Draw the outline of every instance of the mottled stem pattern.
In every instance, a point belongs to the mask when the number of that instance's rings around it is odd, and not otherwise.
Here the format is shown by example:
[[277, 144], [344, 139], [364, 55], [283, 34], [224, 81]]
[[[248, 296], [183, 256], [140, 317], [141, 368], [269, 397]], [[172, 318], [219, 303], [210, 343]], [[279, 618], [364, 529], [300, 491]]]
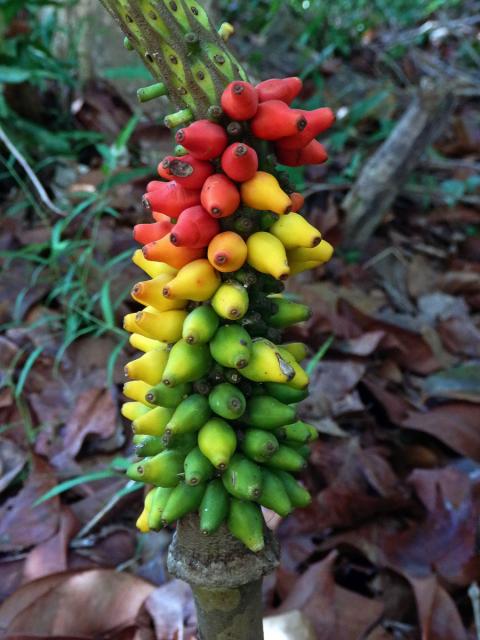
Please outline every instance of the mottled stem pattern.
[[246, 79], [246, 75], [241, 66], [225, 45], [225, 42], [214, 27], [203, 7], [195, 0], [100, 0], [117, 21], [128, 39], [128, 47], [137, 51], [155, 79], [164, 82], [168, 99], [177, 110], [190, 109], [193, 119], [206, 118], [210, 106], [219, 104], [222, 91], [229, 82], [236, 79]]

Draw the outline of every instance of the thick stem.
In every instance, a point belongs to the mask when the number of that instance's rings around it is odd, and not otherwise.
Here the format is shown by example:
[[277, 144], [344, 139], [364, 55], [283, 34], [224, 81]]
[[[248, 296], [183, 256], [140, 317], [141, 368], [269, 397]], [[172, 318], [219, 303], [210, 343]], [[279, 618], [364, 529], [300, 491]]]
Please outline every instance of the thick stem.
[[192, 514], [180, 520], [169, 551], [168, 568], [173, 575], [188, 582], [192, 588], [196, 604], [200, 640], [263, 640], [262, 617], [262, 598], [261, 591], [262, 577], [272, 571], [278, 564], [278, 544], [270, 532], [265, 531], [265, 548], [259, 553], [252, 553], [239, 541], [231, 536], [224, 524], [218, 532], [207, 537], [200, 537], [197, 514]]
[[162, 81], [165, 85], [170, 102], [179, 110], [189, 108], [195, 118], [206, 117], [210, 105], [219, 104], [222, 91], [228, 83], [236, 79], [246, 79], [246, 75], [238, 62], [226, 47], [224, 39], [216, 31], [200, 3], [195, 0], [155, 0], [100, 0], [117, 21], [128, 39], [129, 47], [137, 51], [155, 79]]

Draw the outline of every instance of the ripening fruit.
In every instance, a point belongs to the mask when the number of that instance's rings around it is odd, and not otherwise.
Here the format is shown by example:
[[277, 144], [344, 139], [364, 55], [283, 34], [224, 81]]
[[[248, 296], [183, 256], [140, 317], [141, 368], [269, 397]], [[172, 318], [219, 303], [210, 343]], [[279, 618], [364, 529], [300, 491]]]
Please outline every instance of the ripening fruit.
[[146, 395], [150, 389], [150, 385], [143, 381], [139, 380], [135, 380], [126, 382], [123, 386], [123, 395], [131, 400], [137, 401], [142, 403], [151, 408], [153, 408], [153, 406], [150, 402], [146, 400]]
[[213, 165], [209, 162], [197, 159], [189, 154], [181, 157], [167, 156], [158, 166], [158, 172], [160, 176], [169, 180], [173, 180], [184, 188], [191, 190], [200, 190], [208, 177], [213, 173], [214, 169]]
[[150, 458], [146, 458], [140, 462], [132, 464], [127, 470], [127, 474], [130, 479], [137, 481], [164, 487], [175, 487], [179, 482], [180, 476], [183, 472], [183, 463], [185, 455], [179, 452], [172, 450], [166, 450]]
[[247, 260], [248, 264], [262, 273], [268, 274], [279, 280], [286, 280], [290, 272], [287, 260], [287, 256], [283, 244], [273, 235], [267, 232], [261, 232], [253, 233], [247, 240], [247, 250], [248, 248]]
[[149, 520], [149, 516], [153, 499], [153, 490], [150, 490], [145, 497], [144, 504], [144, 508], [141, 513], [136, 522], [136, 526], [142, 533], [146, 533], [150, 530], [148, 522]]
[[149, 389], [145, 397], [148, 402], [152, 404], [170, 408], [176, 408], [191, 392], [191, 384], [187, 383], [180, 384], [174, 387], [167, 386], [162, 382]]
[[148, 244], [143, 247], [143, 254], [147, 260], [163, 262], [178, 270], [192, 261], [197, 259], [203, 256], [205, 252], [203, 248], [178, 247], [170, 242], [169, 234], [161, 239]]
[[273, 472], [266, 469], [262, 469], [262, 492], [257, 501], [263, 506], [272, 510], [282, 517], [288, 516], [293, 511], [293, 506], [282, 482]]
[[[211, 410], [223, 418], [230, 420], [234, 420], [239, 418], [245, 412], [246, 402], [243, 392], [234, 385], [229, 383], [222, 383], [215, 386], [208, 396], [208, 400]], [[142, 412], [143, 406], [140, 410]]]
[[249, 364], [252, 345], [252, 341], [250, 335], [241, 325], [232, 324], [221, 326], [217, 331], [209, 344], [211, 354], [215, 361], [221, 365], [230, 368], [241, 369]]
[[136, 314], [135, 319], [137, 327], [149, 337], [162, 341], [169, 342], [175, 342], [181, 338], [183, 322], [188, 314], [182, 310], [170, 310], [156, 314], [145, 311], [141, 311]]
[[165, 263], [149, 260], [146, 259], [142, 250], [137, 249], [132, 256], [132, 262], [152, 278], [154, 278], [165, 273], [169, 274], [172, 278], [177, 273], [177, 269]]
[[237, 440], [234, 429], [225, 420], [214, 417], [209, 420], [200, 430], [198, 436], [198, 445], [202, 453], [208, 458], [215, 468], [222, 470], [226, 469], [235, 450], [237, 445]]
[[199, 484], [194, 486], [181, 482], [173, 490], [163, 510], [162, 517], [163, 522], [168, 524], [182, 517], [188, 513], [197, 509], [201, 502], [205, 489], [205, 484]]
[[266, 393], [286, 404], [293, 404], [298, 403], [308, 397], [308, 389], [295, 389], [285, 384], [273, 382], [266, 382], [264, 385]]
[[240, 194], [236, 185], [226, 176], [222, 174], [214, 174], [207, 178], [201, 190], [201, 204], [209, 214], [215, 218], [222, 218], [230, 216], [237, 210], [240, 205]]
[[280, 240], [286, 249], [294, 249], [299, 247], [312, 248], [318, 245], [321, 240], [321, 233], [302, 216], [297, 213], [290, 213], [287, 215], [282, 216], [270, 226], [269, 231], [271, 233]]
[[242, 422], [252, 427], [263, 429], [273, 429], [291, 423], [295, 420], [296, 412], [294, 407], [283, 403], [273, 397], [265, 395], [258, 395], [250, 398], [247, 402], [246, 410], [242, 417]]
[[307, 490], [303, 487], [294, 479], [290, 473], [277, 469], [271, 471], [281, 480], [286, 491], [293, 506], [303, 508], [309, 505], [311, 501], [311, 497]]
[[166, 299], [163, 295], [163, 289], [166, 284], [171, 281], [174, 276], [163, 274], [149, 280], [141, 282], [135, 284], [131, 292], [132, 298], [138, 302], [146, 306], [150, 305], [159, 311], [164, 311], [176, 309], [183, 309], [187, 304], [187, 300], [183, 300], [179, 299], [171, 300]]
[[145, 353], [141, 356], [130, 362], [125, 365], [124, 370], [126, 376], [132, 379], [140, 379], [152, 385], [159, 383], [165, 366], [168, 359], [168, 353], [163, 350], [153, 350]]
[[172, 228], [170, 234], [170, 241], [176, 246], [183, 246], [191, 248], [199, 248], [206, 247], [212, 238], [219, 233], [220, 229], [218, 221], [212, 218], [202, 206], [198, 205], [184, 210], [180, 215], [177, 222]]
[[290, 300], [278, 297], [279, 298], [272, 298], [277, 306], [277, 311], [268, 317], [268, 323], [272, 326], [278, 328], [284, 328], [303, 321], [308, 320], [311, 316], [311, 309], [306, 305], [294, 302]]
[[206, 397], [197, 393], [191, 395], [180, 403], [175, 409], [168, 422], [165, 429], [165, 434], [168, 436], [198, 431], [203, 426], [210, 416], [211, 412], [208, 401]]
[[146, 352], [153, 350], [159, 350], [168, 351], [169, 349], [168, 343], [149, 338], [146, 337], [140, 334], [132, 333], [129, 338], [129, 342], [132, 347], [141, 351]]
[[252, 134], [259, 139], [272, 141], [289, 136], [294, 135], [305, 128], [308, 123], [302, 110], [292, 109], [282, 101], [278, 100], [270, 100], [259, 104], [255, 117], [250, 121], [251, 130]]
[[172, 218], [177, 218], [184, 209], [200, 204], [200, 191], [186, 188], [173, 180], [169, 182], [159, 182], [154, 191], [148, 191], [143, 197], [144, 206], [153, 211], [159, 212]]
[[234, 272], [239, 270], [245, 263], [247, 256], [247, 245], [240, 235], [232, 231], [226, 231], [216, 235], [210, 242], [207, 255], [209, 261], [216, 270], [223, 272]]
[[264, 547], [264, 541], [263, 532], [264, 522], [260, 507], [252, 502], [239, 500], [235, 498], [231, 498], [228, 519], [228, 527], [231, 534], [245, 544], [252, 552], [260, 552]]
[[174, 387], [182, 383], [192, 382], [206, 375], [211, 367], [212, 362], [208, 346], [200, 344], [198, 345], [190, 345], [185, 340], [181, 339], [172, 346], [166, 367], [163, 374], [163, 383], [167, 386]]
[[150, 410], [147, 406], [140, 402], [133, 401], [129, 402], [122, 403], [121, 412], [122, 416], [131, 421], [135, 420], [137, 418], [146, 413]]
[[213, 295], [220, 285], [221, 281], [218, 273], [206, 259], [198, 259], [182, 267], [174, 278], [163, 287], [163, 295], [167, 298], [171, 298], [188, 299], [200, 302], [208, 300]]
[[295, 262], [307, 262], [311, 261], [323, 263], [329, 261], [333, 253], [333, 248], [331, 244], [324, 240], [322, 240], [316, 247], [308, 249], [306, 248], [300, 248], [294, 249], [288, 252], [288, 260]]
[[164, 435], [166, 425], [173, 414], [173, 409], [162, 407], [155, 407], [148, 412], [135, 419], [132, 423], [132, 429], [135, 434], [148, 435], [156, 436], [160, 437]]
[[248, 310], [249, 304], [249, 298], [246, 288], [235, 280], [231, 280], [220, 285], [213, 296], [211, 302], [213, 308], [219, 317], [229, 320], [238, 320], [242, 318]]
[[290, 352], [298, 362], [300, 362], [305, 359], [308, 355], [308, 348], [306, 344], [301, 342], [292, 342], [288, 343], [284, 343], [279, 346], [285, 349]]
[[243, 439], [241, 443], [242, 450], [248, 457], [256, 462], [263, 464], [278, 450], [279, 446], [278, 440], [274, 434], [264, 429], [255, 429], [251, 428], [245, 430]]
[[194, 447], [187, 455], [184, 462], [185, 478], [185, 482], [191, 486], [206, 482], [214, 476], [215, 469], [209, 460], [202, 453], [198, 447]]
[[312, 270], [322, 265], [323, 263], [319, 261], [312, 261], [298, 262], [291, 260], [289, 260], [290, 271], [290, 275], [293, 276], [308, 270]]
[[172, 493], [173, 489], [169, 487], [157, 487], [152, 490], [153, 497], [148, 518], [148, 525], [150, 530], [159, 531], [163, 526], [162, 515], [166, 505]]
[[292, 354], [287, 350], [280, 346], [279, 345], [278, 350], [282, 358], [291, 366], [295, 373], [289, 382], [289, 385], [296, 389], [300, 390], [304, 389], [308, 386], [309, 382], [309, 377], [305, 370], [303, 369]]
[[204, 344], [210, 341], [217, 330], [219, 323], [219, 318], [211, 306], [207, 305], [201, 305], [192, 310], [188, 315], [183, 324], [182, 336], [185, 341], [190, 344]]
[[221, 155], [228, 142], [228, 138], [225, 130], [223, 127], [208, 120], [199, 120], [194, 122], [187, 127], [178, 130], [175, 136], [176, 141], [187, 149], [191, 155], [200, 160], [211, 160]]
[[303, 469], [306, 465], [305, 460], [302, 455], [292, 448], [285, 445], [280, 445], [278, 449], [269, 459], [265, 464], [275, 469], [280, 469], [284, 471], [297, 472]]
[[262, 489], [262, 472], [260, 468], [257, 464], [240, 454], [235, 454], [232, 458], [226, 470], [222, 475], [222, 481], [226, 490], [235, 498], [246, 500], [252, 500], [256, 499], [260, 496]]
[[138, 224], [134, 226], [133, 235], [134, 240], [142, 244], [147, 244], [160, 239], [164, 236], [169, 233], [173, 225], [167, 216], [163, 216], [164, 220], [153, 223], [145, 224]]
[[222, 169], [229, 178], [237, 182], [244, 182], [251, 179], [258, 170], [258, 157], [256, 151], [252, 148], [244, 143], [236, 142], [226, 148], [222, 155], [221, 162]]
[[272, 175], [263, 171], [259, 171], [251, 179], [241, 184], [241, 197], [244, 204], [254, 209], [263, 211], [269, 210], [281, 215], [286, 213], [290, 210], [291, 204], [290, 198], [281, 188], [276, 178]]
[[311, 111], [302, 111], [306, 121], [306, 126], [300, 131], [291, 136], [283, 138], [277, 141], [276, 147], [285, 151], [290, 150], [298, 150], [306, 147], [311, 141], [328, 128], [331, 127], [335, 119], [335, 116], [332, 110], [328, 108], [321, 108]]
[[313, 140], [301, 149], [293, 150], [287, 150], [276, 146], [276, 155], [279, 162], [280, 163], [286, 166], [301, 166], [310, 164], [315, 165], [323, 163], [328, 159], [328, 155], [324, 146], [316, 140]]
[[255, 115], [258, 105], [258, 96], [256, 90], [250, 83], [242, 81], [234, 81], [229, 84], [224, 91], [221, 98], [221, 106], [224, 113], [233, 120], [238, 121], [249, 120]]
[[264, 102], [268, 100], [280, 100], [284, 102], [288, 105], [295, 99], [302, 89], [302, 80], [297, 77], [286, 77], [288, 78], [276, 79], [269, 79], [259, 83], [256, 87], [257, 93], [259, 98], [259, 102]]
[[239, 371], [242, 376], [254, 382], [274, 382], [285, 383], [291, 380], [295, 375], [295, 371], [291, 365], [282, 357], [277, 347], [273, 343], [262, 337], [253, 339], [250, 354], [249, 363]]
[[229, 510], [229, 496], [223, 485], [222, 481], [218, 478], [209, 482], [207, 486], [199, 508], [200, 520], [200, 530], [205, 536], [215, 532], [220, 526], [226, 518]]

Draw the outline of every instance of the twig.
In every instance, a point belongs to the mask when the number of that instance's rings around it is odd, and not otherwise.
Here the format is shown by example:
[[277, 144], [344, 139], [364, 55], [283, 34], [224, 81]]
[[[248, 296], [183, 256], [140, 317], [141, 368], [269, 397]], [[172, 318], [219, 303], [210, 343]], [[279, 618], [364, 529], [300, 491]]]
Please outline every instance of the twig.
[[41, 183], [24, 157], [14, 145], [8, 137], [2, 127], [0, 127], [0, 140], [15, 158], [22, 167], [30, 180], [38, 195], [43, 204], [53, 213], [60, 216], [66, 216], [67, 214], [59, 209], [51, 200]]
[[477, 583], [473, 582], [470, 586], [468, 592], [472, 605], [474, 616], [476, 632], [477, 640], [480, 640], [480, 590]]

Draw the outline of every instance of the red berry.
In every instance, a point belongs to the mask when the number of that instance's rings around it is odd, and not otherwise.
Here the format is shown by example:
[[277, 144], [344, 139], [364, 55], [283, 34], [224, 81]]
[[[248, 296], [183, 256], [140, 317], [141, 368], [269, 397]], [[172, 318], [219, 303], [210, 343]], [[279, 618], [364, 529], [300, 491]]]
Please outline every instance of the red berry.
[[256, 87], [257, 93], [259, 98], [259, 102], [264, 102], [268, 100], [280, 100], [289, 105], [300, 92], [302, 88], [302, 82], [300, 78], [296, 77], [289, 77], [281, 79], [269, 79], [260, 83]]
[[243, 121], [251, 119], [256, 113], [258, 105], [258, 96], [256, 90], [250, 83], [242, 81], [234, 81], [227, 86], [222, 95], [221, 100], [221, 105], [222, 109], [227, 116], [233, 120]]
[[322, 144], [316, 140], [312, 140], [308, 145], [301, 149], [295, 150], [288, 150], [276, 147], [276, 154], [279, 162], [284, 165], [289, 166], [300, 166], [310, 164], [322, 164], [328, 157], [327, 152]]
[[243, 182], [248, 180], [254, 176], [258, 169], [258, 156], [254, 149], [243, 143], [236, 142], [230, 145], [224, 152], [221, 159], [221, 165], [223, 170], [229, 178], [238, 182]]
[[259, 104], [255, 117], [251, 121], [251, 130], [254, 136], [261, 139], [270, 140], [277, 140], [284, 137], [293, 135], [304, 129], [307, 123], [304, 112], [291, 108], [283, 102], [279, 100], [270, 100]]
[[184, 209], [196, 205], [200, 203], [200, 190], [193, 190], [187, 189], [174, 180], [170, 182], [158, 182], [158, 186], [155, 190], [147, 192], [143, 197], [144, 206], [148, 209], [154, 212], [160, 212], [172, 218], [177, 218]]
[[222, 174], [214, 174], [205, 181], [200, 196], [202, 206], [207, 210], [209, 214], [216, 218], [222, 218], [232, 215], [240, 205], [240, 194], [235, 184], [226, 176]]
[[328, 108], [320, 108], [313, 111], [303, 111], [307, 123], [304, 129], [291, 136], [278, 140], [277, 146], [287, 150], [299, 149], [304, 147], [321, 133], [330, 127], [333, 123], [335, 119], [333, 111]]
[[194, 158], [201, 160], [210, 160], [221, 155], [228, 142], [228, 137], [226, 131], [222, 126], [206, 120], [198, 120], [188, 126], [177, 131], [176, 136], [176, 141], [187, 149]]
[[212, 218], [202, 206], [195, 206], [185, 210], [181, 213], [177, 222], [172, 228], [170, 234], [170, 241], [176, 246], [183, 246], [191, 248], [199, 248], [206, 247], [212, 238], [220, 232], [220, 227], [218, 221]]

